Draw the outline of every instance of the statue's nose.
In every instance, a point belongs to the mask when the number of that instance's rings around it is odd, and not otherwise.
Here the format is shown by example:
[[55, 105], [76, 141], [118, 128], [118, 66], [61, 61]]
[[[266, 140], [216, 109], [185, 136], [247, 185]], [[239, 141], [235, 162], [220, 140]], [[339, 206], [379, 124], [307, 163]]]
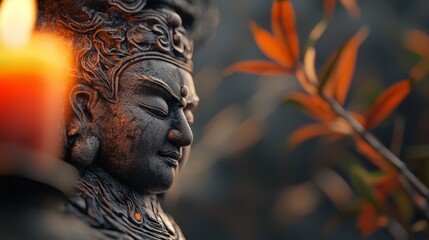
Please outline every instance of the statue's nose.
[[193, 134], [191, 129], [182, 110], [181, 109], [177, 115], [177, 117], [172, 125], [172, 127], [168, 132], [167, 137], [170, 142], [179, 147], [190, 146], [193, 140]]

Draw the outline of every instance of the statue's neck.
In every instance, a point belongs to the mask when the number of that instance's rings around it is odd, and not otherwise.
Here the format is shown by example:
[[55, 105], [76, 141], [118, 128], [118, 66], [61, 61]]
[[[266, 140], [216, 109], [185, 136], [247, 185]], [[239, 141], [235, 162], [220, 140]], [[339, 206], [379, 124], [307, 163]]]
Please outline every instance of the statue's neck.
[[[158, 197], [154, 194], [146, 194], [140, 193], [123, 184], [98, 167], [94, 167], [90, 169], [80, 169], [81, 176], [77, 185], [78, 190], [74, 196], [69, 200], [68, 209], [73, 213], [83, 216], [93, 226], [102, 229], [114, 229], [121, 234], [132, 236], [148, 236], [143, 239], [182, 239], [183, 236], [174, 221], [164, 213], [158, 200]], [[149, 225], [151, 230], [146, 230]]]
[[138, 196], [143, 198], [146, 197], [154, 196], [154, 194], [150, 194], [142, 193], [135, 191], [135, 190], [119, 181], [108, 173], [99, 167], [95, 165], [90, 168], [79, 169], [80, 175], [80, 181], [86, 181], [94, 183], [99, 183], [106, 188], [112, 191], [111, 193], [115, 195], [121, 195], [130, 196], [130, 194], [138, 195]]
[[117, 180], [98, 166], [94, 166], [89, 169], [79, 169], [81, 176], [79, 181], [79, 185], [91, 185], [91, 194], [99, 195], [104, 201], [99, 203], [112, 204], [113, 202], [120, 205], [123, 204], [129, 204], [126, 202], [130, 201], [134, 204], [144, 208], [149, 207], [148, 205], [152, 206], [156, 203], [158, 203], [158, 197], [154, 194], [142, 193], [137, 191]]

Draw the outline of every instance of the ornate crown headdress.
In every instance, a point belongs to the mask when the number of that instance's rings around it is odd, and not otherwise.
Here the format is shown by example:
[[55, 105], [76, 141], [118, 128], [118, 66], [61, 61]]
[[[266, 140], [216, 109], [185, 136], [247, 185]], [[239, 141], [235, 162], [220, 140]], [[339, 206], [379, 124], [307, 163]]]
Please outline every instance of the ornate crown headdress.
[[[99, 91], [103, 96], [112, 101], [116, 100], [119, 77], [126, 68], [136, 62], [152, 59], [166, 61], [190, 72], [192, 71], [192, 61], [193, 43], [184, 27], [189, 25], [189, 13], [184, 12], [191, 4], [183, 0], [174, 1], [170, 0], [66, 0], [59, 1], [40, 0], [42, 16], [48, 16], [53, 19], [57, 31], [64, 36], [73, 39], [73, 46], [76, 57], [76, 79], [83, 84], [88, 85]], [[51, 10], [56, 8], [57, 16], [52, 16]], [[187, 22], [183, 23], [181, 18], [186, 18]]]

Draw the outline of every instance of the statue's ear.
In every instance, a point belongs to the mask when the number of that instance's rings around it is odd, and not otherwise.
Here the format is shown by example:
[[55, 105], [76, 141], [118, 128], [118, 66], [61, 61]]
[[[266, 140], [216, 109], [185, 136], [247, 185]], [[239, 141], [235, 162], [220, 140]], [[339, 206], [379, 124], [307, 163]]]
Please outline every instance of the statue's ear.
[[97, 91], [87, 86], [79, 84], [74, 87], [71, 91], [69, 97], [69, 101], [71, 106], [71, 110], [70, 123], [66, 134], [70, 137], [87, 130], [89, 124], [93, 119], [93, 110], [96, 103], [98, 97], [97, 95]]
[[94, 134], [93, 123], [92, 125], [94, 109], [98, 98], [97, 91], [84, 85], [77, 85], [70, 91], [69, 99], [71, 106], [70, 120], [67, 131], [67, 135], [68, 139], [71, 139], [70, 154], [70, 160], [73, 164], [86, 167], [91, 165], [95, 159], [96, 155], [97, 155], [100, 143], [98, 137]]

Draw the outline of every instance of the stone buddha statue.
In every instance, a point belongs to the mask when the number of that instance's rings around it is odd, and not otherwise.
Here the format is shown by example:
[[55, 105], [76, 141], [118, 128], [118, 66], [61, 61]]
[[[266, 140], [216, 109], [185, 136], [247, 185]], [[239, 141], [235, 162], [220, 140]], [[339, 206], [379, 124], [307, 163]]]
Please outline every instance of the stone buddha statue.
[[191, 36], [198, 13], [196, 5], [184, 0], [65, 0], [59, 1], [39, 0], [38, 28], [55, 32], [69, 42], [76, 57], [74, 76], [76, 81], [70, 88], [68, 110], [65, 119], [65, 144], [64, 159], [76, 167], [80, 174], [75, 193], [64, 204], [64, 211], [77, 217], [109, 239], [184, 239], [183, 234], [172, 218], [165, 213], [160, 205], [158, 196], [171, 187], [188, 156], [193, 137], [190, 125], [193, 121], [193, 112], [199, 101], [192, 78], [192, 66], [193, 40]]

